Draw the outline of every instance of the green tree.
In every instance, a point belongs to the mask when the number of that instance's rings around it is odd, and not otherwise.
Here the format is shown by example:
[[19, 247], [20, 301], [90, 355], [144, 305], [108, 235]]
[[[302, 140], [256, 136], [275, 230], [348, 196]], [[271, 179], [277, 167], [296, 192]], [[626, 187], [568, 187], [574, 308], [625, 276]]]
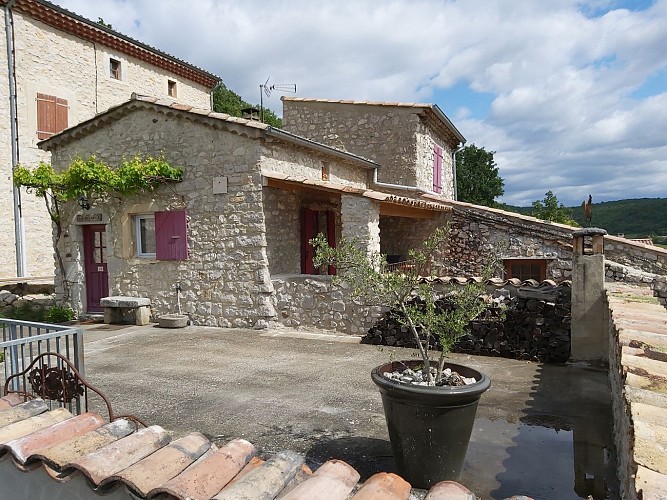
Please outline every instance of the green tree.
[[458, 200], [475, 204], [493, 207], [498, 206], [494, 199], [504, 194], [504, 181], [499, 175], [499, 171], [494, 159], [495, 151], [488, 151], [472, 144], [459, 151], [456, 157], [456, 168]]
[[[455, 343], [468, 331], [469, 323], [486, 310], [486, 304], [482, 298], [485, 291], [485, 281], [493, 276], [498, 269], [499, 263], [497, 255], [490, 253], [482, 271], [480, 281], [472, 281], [460, 286], [455, 286], [443, 293], [434, 281], [422, 279], [428, 275], [435, 256], [450, 239], [450, 225], [436, 229], [419, 249], [409, 251], [409, 258], [412, 265], [399, 272], [389, 272], [385, 256], [378, 253], [368, 255], [356, 246], [355, 242], [342, 239], [335, 248], [330, 247], [324, 235], [320, 234], [310, 242], [315, 249], [314, 265], [318, 266], [327, 264], [336, 266], [339, 275], [334, 278], [334, 284], [347, 286], [346, 292], [353, 300], [362, 299], [368, 304], [386, 306], [400, 312], [398, 320], [411, 332], [424, 366], [432, 366], [430, 353], [431, 337], [437, 336], [442, 350], [437, 357], [437, 370], [435, 376], [427, 372], [428, 385], [436, 385], [443, 379], [445, 358]], [[452, 304], [452, 308], [439, 308], [436, 303], [442, 298]], [[415, 297], [422, 300], [415, 303]]]
[[[242, 117], [241, 109], [254, 107], [258, 108], [258, 106], [249, 103], [242, 99], [240, 95], [227, 88], [225, 84], [221, 82], [213, 91], [213, 111], [224, 113], [237, 117]], [[270, 109], [264, 108], [264, 122], [273, 127], [278, 128], [282, 128], [282, 120]]]
[[556, 195], [550, 190], [545, 195], [545, 199], [534, 201], [532, 204], [533, 209], [531, 214], [532, 216], [543, 220], [575, 226], [579, 226], [576, 221], [573, 220], [571, 209], [558, 202]]

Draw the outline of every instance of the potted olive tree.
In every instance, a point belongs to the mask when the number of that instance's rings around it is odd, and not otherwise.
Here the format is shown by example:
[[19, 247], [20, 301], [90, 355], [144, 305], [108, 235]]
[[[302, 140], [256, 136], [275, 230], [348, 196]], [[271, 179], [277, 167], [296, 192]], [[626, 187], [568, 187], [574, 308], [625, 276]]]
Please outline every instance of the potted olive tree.
[[[353, 299], [360, 299], [371, 305], [388, 306], [413, 335], [418, 351], [417, 359], [389, 362], [373, 369], [371, 375], [381, 393], [392, 449], [399, 473], [415, 487], [429, 488], [438, 481], [459, 479], [474, 422], [479, 397], [491, 386], [489, 378], [477, 370], [447, 362], [447, 355], [457, 340], [466, 334], [469, 323], [480, 315], [487, 307], [483, 297], [486, 279], [492, 277], [496, 264], [496, 259], [484, 266], [480, 280], [438, 291], [432, 281], [422, 278], [428, 274], [435, 256], [448, 238], [450, 230], [448, 226], [438, 229], [425, 241], [421, 249], [411, 251], [409, 264], [391, 273], [383, 255], [367, 255], [352, 242], [342, 241], [333, 249], [321, 234], [310, 242], [315, 248], [315, 265], [336, 265], [338, 276], [333, 280], [346, 288]], [[436, 354], [432, 348], [434, 338], [438, 340], [440, 351]]]

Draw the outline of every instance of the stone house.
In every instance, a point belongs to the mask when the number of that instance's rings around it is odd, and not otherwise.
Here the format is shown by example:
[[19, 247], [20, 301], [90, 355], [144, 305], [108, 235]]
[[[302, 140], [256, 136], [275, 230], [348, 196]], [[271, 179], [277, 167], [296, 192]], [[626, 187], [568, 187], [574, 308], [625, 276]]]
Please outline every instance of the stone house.
[[[58, 245], [66, 263], [64, 273], [56, 269], [56, 287], [62, 298], [64, 280], [71, 285], [70, 305], [79, 313], [99, 311], [99, 299], [107, 294], [150, 297], [155, 314], [174, 312], [176, 304], [175, 284], [181, 284], [183, 309], [198, 324], [225, 326], [260, 326], [291, 313], [276, 309], [282, 301], [296, 302], [285, 283], [301, 282], [309, 276], [334, 270], [313, 269], [309, 239], [321, 232], [334, 242], [343, 237], [360, 241], [370, 253], [382, 247], [381, 225], [383, 218], [404, 218], [410, 220], [411, 238], [405, 237], [404, 245], [445, 221], [451, 209], [435, 198], [431, 200], [402, 196], [373, 184], [379, 165], [362, 157], [260, 123], [181, 105], [170, 100], [135, 96], [132, 100], [39, 143], [41, 148], [51, 152], [54, 168], [65, 168], [74, 157], [94, 155], [111, 165], [118, 164], [124, 156], [162, 153], [171, 164], [185, 168], [183, 182], [162, 187], [152, 194], [123, 199], [92, 200], [93, 207], [87, 212], [71, 201], [62, 208], [65, 236]], [[352, 324], [353, 307], [339, 299], [329, 305], [329, 328]], [[309, 290], [304, 300], [318, 300]], [[393, 230], [386, 238], [401, 240]]]
[[0, 232], [5, 235], [0, 244], [0, 277], [29, 276], [53, 276], [54, 263], [52, 249], [45, 242], [52, 240], [50, 222], [42, 200], [20, 189], [13, 190], [12, 169], [18, 163], [31, 167], [51, 156], [37, 147], [37, 142], [90, 118], [112, 106], [128, 100], [133, 91], [169, 98], [176, 102], [186, 102], [201, 108], [210, 108], [210, 91], [220, 79], [216, 76], [147, 45], [127, 37], [105, 26], [88, 20], [43, 0], [0, 0], [4, 15], [0, 17], [3, 33], [0, 40], [0, 114], [4, 118], [0, 123], [0, 200], [6, 208], [6, 214], [0, 220]]

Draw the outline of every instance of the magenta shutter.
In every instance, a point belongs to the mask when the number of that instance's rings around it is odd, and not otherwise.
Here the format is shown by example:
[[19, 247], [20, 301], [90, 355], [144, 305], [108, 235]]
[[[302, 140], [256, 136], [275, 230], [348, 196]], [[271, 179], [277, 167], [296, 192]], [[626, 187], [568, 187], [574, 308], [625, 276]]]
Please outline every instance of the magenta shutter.
[[187, 232], [186, 210], [170, 211], [155, 212], [156, 253], [156, 260], [184, 260], [188, 258]]
[[433, 175], [433, 191], [437, 193], [442, 193], [442, 154], [443, 150], [439, 145], [434, 145]]

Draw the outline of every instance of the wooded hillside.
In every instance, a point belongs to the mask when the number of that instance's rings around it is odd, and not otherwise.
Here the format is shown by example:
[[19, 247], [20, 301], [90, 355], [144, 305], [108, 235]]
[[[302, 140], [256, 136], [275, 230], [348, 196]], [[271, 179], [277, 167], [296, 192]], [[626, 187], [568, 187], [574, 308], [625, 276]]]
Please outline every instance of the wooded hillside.
[[[661, 240], [655, 236], [663, 236], [662, 240], [667, 240], [667, 198], [644, 198], [642, 199], [631, 199], [597, 203], [593, 199], [593, 207], [592, 226], [606, 229], [610, 235], [624, 234], [625, 238], [638, 238], [653, 237], [657, 244]], [[573, 219], [582, 226], [584, 225], [583, 212], [580, 206], [571, 207]], [[502, 208], [531, 216], [532, 207], [505, 206]]]

